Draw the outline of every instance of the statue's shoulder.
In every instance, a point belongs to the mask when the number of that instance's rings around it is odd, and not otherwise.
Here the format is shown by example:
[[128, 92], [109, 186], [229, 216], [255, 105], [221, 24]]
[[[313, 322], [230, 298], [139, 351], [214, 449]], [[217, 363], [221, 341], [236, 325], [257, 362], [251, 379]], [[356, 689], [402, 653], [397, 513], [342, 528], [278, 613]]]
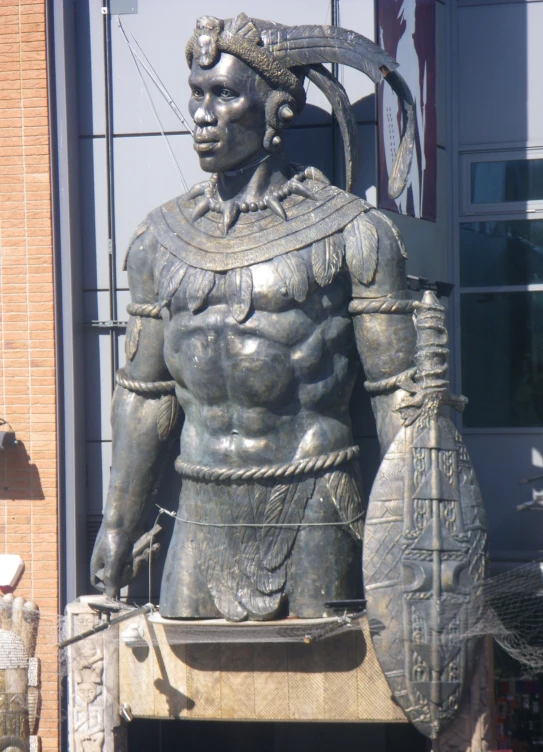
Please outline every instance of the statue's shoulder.
[[362, 295], [367, 294], [374, 296], [386, 295], [391, 288], [400, 289], [405, 286], [405, 260], [407, 256], [400, 230], [387, 214], [364, 202], [367, 206], [347, 224], [342, 233], [345, 247], [345, 260], [355, 283], [362, 287], [357, 292]]

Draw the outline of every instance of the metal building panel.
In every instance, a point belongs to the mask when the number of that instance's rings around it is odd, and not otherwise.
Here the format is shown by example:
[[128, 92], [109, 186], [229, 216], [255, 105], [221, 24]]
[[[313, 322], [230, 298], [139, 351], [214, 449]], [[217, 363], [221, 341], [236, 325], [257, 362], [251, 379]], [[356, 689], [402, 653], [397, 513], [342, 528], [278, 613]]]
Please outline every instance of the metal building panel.
[[81, 138], [79, 142], [79, 151], [80, 161], [79, 165], [81, 202], [81, 222], [83, 282], [83, 290], [107, 289], [109, 284], [108, 259], [106, 172], [105, 139]]
[[[228, 0], [210, 0], [200, 8], [171, 0], [148, 1], [140, 3], [138, 15], [121, 18], [127, 33], [132, 33], [187, 121], [192, 125], [187, 106], [190, 93], [187, 80], [189, 73], [185, 58], [185, 45], [194, 27], [197, 16], [203, 13], [223, 18], [240, 13], [239, 3]], [[147, 94], [139, 76], [129, 49], [121, 31], [113, 20], [112, 34], [114, 93], [114, 129], [116, 134], [158, 132], [159, 127], [149, 103]], [[269, 15], [272, 20], [290, 24], [325, 23], [329, 4], [327, 0], [316, 2], [304, 0], [295, 4], [282, 0], [268, 10], [264, 9], [260, 0], [251, 0], [243, 5], [244, 12], [258, 18]], [[144, 72], [144, 77], [165, 131], [179, 131], [185, 128]], [[302, 122], [327, 122], [329, 109], [325, 98], [313, 87], [309, 87], [308, 100], [312, 106], [304, 113]]]
[[458, 9], [458, 40], [459, 142], [461, 146], [476, 144], [543, 142], [543, 118], [538, 71], [543, 67], [543, 49], [540, 39], [543, 22], [543, 3], [516, 3], [508, 5], [499, 5], [464, 7]]
[[[375, 86], [371, 80], [362, 73], [347, 66], [340, 66], [340, 80], [343, 84], [354, 107], [356, 117], [358, 122], [375, 122], [376, 116]], [[341, 0], [339, 23], [342, 27], [356, 31], [370, 39], [375, 41], [375, 15], [374, 0]]]
[[103, 19], [100, 9], [101, 3], [94, 0], [79, 0], [72, 5], [75, 11], [77, 71], [78, 85], [77, 89], [79, 132], [83, 134], [104, 133], [105, 125], [104, 102], [105, 93], [104, 86], [104, 68], [103, 35], [102, 29]]
[[[377, 130], [375, 125], [359, 125], [358, 130], [360, 142], [360, 160], [358, 176], [354, 186], [351, 192], [376, 206], [377, 203], [377, 192], [376, 188], [377, 184]], [[343, 148], [340, 141], [338, 149], [341, 153]], [[342, 153], [337, 157], [342, 160]]]
[[[139, 136], [135, 137], [117, 137], [114, 142], [115, 170], [116, 241], [117, 249], [117, 284], [119, 288], [128, 288], [127, 274], [121, 270], [129, 241], [137, 226], [153, 208], [185, 192], [163, 136]], [[197, 156], [192, 147], [192, 138], [187, 135], [169, 136], [169, 142], [187, 183], [190, 186], [204, 178], [198, 164]]]
[[[86, 433], [87, 440], [111, 440], [110, 412], [111, 406], [111, 368], [110, 329], [95, 327], [91, 327], [87, 325], [84, 329], [84, 350], [86, 393], [85, 407]], [[107, 291], [83, 293], [84, 301], [85, 322], [109, 320], [109, 295]], [[121, 356], [121, 362], [124, 362], [124, 352]]]
[[[448, 95], [447, 78], [447, 31], [446, 27], [447, 9], [443, 3], [435, 2], [436, 24], [436, 104], [437, 126], [437, 144], [441, 146], [445, 146], [447, 142], [447, 99]], [[439, 194], [437, 199], [439, 203]]]
[[138, 0], [110, 0], [110, 12], [113, 14], [133, 14], [138, 13]]
[[86, 448], [87, 487], [86, 502], [87, 506], [86, 510], [87, 514], [101, 514], [108, 489], [111, 463], [111, 441], [105, 441], [100, 442], [92, 441], [87, 441]]

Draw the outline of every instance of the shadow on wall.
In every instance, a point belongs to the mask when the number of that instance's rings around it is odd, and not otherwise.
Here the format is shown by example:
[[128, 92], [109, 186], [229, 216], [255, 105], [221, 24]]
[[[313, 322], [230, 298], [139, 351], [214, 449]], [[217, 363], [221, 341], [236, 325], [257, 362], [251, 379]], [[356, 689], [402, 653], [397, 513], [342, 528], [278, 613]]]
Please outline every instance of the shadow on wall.
[[0, 463], [2, 463], [2, 484], [0, 488], [0, 500], [44, 500], [44, 496], [39, 473], [37, 466], [33, 464], [23, 441], [18, 441], [15, 445], [0, 451]]

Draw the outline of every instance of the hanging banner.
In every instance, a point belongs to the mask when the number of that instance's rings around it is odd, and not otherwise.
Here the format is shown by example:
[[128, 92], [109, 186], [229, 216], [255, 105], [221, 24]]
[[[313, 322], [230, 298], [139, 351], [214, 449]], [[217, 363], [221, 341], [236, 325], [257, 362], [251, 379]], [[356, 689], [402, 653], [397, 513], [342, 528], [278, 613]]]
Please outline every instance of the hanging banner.
[[383, 83], [378, 88], [379, 156], [379, 207], [410, 216], [436, 221], [437, 140], [436, 99], [435, 0], [377, 0], [377, 16], [380, 45], [399, 62], [399, 71], [408, 84], [413, 96], [417, 121], [415, 148], [411, 170], [406, 188], [397, 200], [388, 198], [388, 179], [400, 141], [402, 124], [401, 109], [396, 96], [390, 87]]

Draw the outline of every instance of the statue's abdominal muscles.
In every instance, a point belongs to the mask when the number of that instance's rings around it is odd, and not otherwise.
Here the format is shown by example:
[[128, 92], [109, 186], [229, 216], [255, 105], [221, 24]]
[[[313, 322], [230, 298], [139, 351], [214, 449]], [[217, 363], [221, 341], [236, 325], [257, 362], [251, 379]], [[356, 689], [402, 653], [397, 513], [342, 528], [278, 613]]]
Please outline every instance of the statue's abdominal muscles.
[[177, 394], [185, 413], [182, 441], [182, 456], [195, 462], [222, 462], [233, 459], [245, 464], [290, 460], [295, 456], [311, 456], [347, 446], [351, 438], [347, 409], [356, 370], [352, 324], [346, 312], [348, 299], [345, 281], [340, 276], [324, 290], [313, 283], [305, 301], [300, 304], [288, 295], [271, 262], [253, 266], [253, 312], [244, 323], [238, 324], [231, 315], [224, 287], [224, 275], [218, 275], [206, 308], [195, 315], [189, 311], [180, 292], [171, 303], [172, 318], [165, 331], [165, 356], [170, 372], [178, 384]]

